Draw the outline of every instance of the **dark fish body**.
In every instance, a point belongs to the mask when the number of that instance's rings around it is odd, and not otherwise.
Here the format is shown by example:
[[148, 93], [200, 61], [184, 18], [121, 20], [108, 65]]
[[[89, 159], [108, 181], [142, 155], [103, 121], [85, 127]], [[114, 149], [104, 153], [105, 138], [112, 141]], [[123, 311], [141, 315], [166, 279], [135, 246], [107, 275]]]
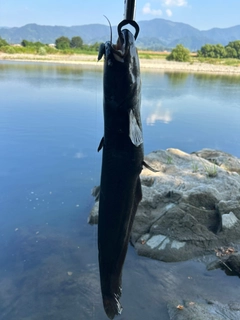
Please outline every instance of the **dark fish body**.
[[109, 42], [105, 43], [101, 48], [100, 57], [105, 54], [104, 73], [104, 137], [100, 144], [99, 149], [103, 148], [99, 208], [98, 234], [99, 263], [101, 287], [102, 294], [105, 311], [109, 318], [113, 319], [115, 315], [120, 314], [122, 309], [119, 300], [121, 293], [121, 287], [122, 269], [127, 251], [132, 226], [138, 205], [142, 197], [141, 185], [139, 176], [142, 169], [143, 161], [143, 155], [142, 130], [140, 114], [141, 85], [139, 61], [134, 37], [131, 32], [127, 30], [123, 30], [119, 36], [118, 44], [114, 46]]

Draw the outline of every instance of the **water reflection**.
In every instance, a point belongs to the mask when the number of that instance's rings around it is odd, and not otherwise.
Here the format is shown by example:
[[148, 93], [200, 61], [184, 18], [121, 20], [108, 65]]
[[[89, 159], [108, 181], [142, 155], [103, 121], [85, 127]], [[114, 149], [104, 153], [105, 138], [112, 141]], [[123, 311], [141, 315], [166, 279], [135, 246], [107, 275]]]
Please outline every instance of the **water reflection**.
[[[25, 63], [27, 62], [14, 62], [0, 61], [0, 65], [1, 77], [4, 73], [9, 72], [22, 72], [27, 74], [28, 73], [32, 73], [36, 74], [36, 72], [41, 75], [43, 73], [65, 75], [63, 74], [69, 75], [73, 74], [78, 75], [78, 74], [86, 72], [86, 67], [82, 65], [78, 64], [69, 64], [53, 63], [31, 62]], [[94, 72], [98, 73], [102, 73], [101, 69], [93, 67], [88, 67], [87, 69], [88, 71], [92, 69]], [[96, 64], [97, 66], [97, 61]]]
[[155, 123], [158, 121], [160, 121], [166, 124], [167, 124], [172, 121], [172, 113], [169, 109], [165, 110], [163, 109], [161, 101], [156, 100], [152, 99], [153, 100], [143, 100], [142, 103], [145, 109], [147, 109], [149, 113], [146, 119], [146, 124], [151, 126], [156, 124]]
[[[52, 86], [57, 82], [59, 86], [70, 86], [74, 85], [79, 86], [83, 80], [87, 81], [86, 74], [86, 68], [80, 65], [69, 65], [49, 63], [50, 64], [42, 63], [36, 63], [32, 62], [26, 63], [12, 62], [6, 63], [0, 62], [0, 81], [7, 81], [14, 80], [19, 84], [23, 81], [28, 83], [29, 86], [35, 87]], [[88, 70], [88, 74], [91, 69], [97, 79], [102, 76], [102, 72], [97, 67], [93, 67]], [[91, 79], [92, 82], [92, 76]]]
[[142, 75], [143, 88], [142, 86], [143, 95], [148, 99], [155, 97], [156, 95], [161, 98], [176, 98], [187, 94], [201, 96], [203, 99], [211, 95], [213, 101], [214, 99], [226, 101], [236, 99], [234, 98], [240, 99], [240, 75], [225, 75], [190, 73], [165, 72], [152, 74], [144, 72]]
[[204, 81], [205, 83], [206, 81], [213, 82], [224, 83], [225, 85], [234, 84], [240, 84], [240, 76], [238, 75], [233, 75], [215, 74], [209, 74], [195, 73], [197, 74], [193, 74], [194, 78], [198, 80], [200, 82]]
[[166, 73], [167, 77], [168, 77], [169, 83], [172, 87], [182, 86], [184, 85], [186, 81], [189, 76], [189, 73], [183, 72], [170, 72]]

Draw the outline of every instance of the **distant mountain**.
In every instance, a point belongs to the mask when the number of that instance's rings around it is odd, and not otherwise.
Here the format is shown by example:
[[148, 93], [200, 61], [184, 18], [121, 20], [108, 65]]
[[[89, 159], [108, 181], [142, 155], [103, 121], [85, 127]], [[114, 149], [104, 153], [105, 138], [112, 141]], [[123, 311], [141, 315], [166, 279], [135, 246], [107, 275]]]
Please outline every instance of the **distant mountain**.
[[[163, 19], [155, 19], [148, 21], [139, 21], [140, 33], [136, 43], [139, 48], [146, 48], [154, 50], [161, 50], [167, 48], [174, 48], [179, 42], [193, 51], [200, 49], [202, 45], [209, 43], [213, 44], [220, 43], [225, 45], [231, 41], [240, 40], [240, 25], [224, 29], [216, 28], [206, 31], [201, 31], [187, 24], [175, 22]], [[63, 26], [43, 26], [35, 24], [28, 24], [22, 27], [6, 28], [0, 28], [0, 36], [8, 42], [11, 43], [20, 43], [24, 39], [35, 42], [38, 41], [45, 43], [54, 43], [57, 38], [61, 36], [65, 36], [71, 38], [74, 36], [80, 36], [86, 44], [92, 44], [96, 42], [104, 42], [110, 39], [110, 30], [109, 26], [98, 24], [93, 24], [78, 26], [67, 27]], [[117, 36], [117, 30], [116, 26], [113, 26], [113, 39], [116, 40]]]
[[228, 44], [230, 40], [231, 41], [240, 40], [240, 25], [232, 27], [223, 29], [219, 28], [214, 28], [207, 31], [202, 31], [202, 34], [212, 39], [215, 39], [215, 43], [221, 43], [224, 45]]
[[78, 26], [67, 27], [63, 26], [43, 26], [35, 24], [28, 24], [22, 27], [16, 27], [8, 29], [0, 29], [0, 36], [4, 39], [9, 43], [20, 43], [24, 39], [35, 42], [39, 41], [43, 43], [55, 43], [55, 41], [58, 37], [65, 36], [71, 38], [74, 36], [79, 36], [83, 39], [84, 43], [90, 44], [99, 41], [105, 41], [109, 39], [110, 30], [108, 26], [97, 24]]

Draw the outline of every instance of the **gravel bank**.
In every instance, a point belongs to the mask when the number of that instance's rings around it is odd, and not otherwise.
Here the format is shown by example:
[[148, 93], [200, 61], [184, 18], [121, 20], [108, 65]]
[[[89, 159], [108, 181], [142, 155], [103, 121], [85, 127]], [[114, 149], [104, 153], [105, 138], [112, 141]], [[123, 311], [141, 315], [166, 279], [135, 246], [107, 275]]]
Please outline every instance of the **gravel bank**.
[[240, 63], [239, 61], [239, 66], [235, 66], [217, 65], [205, 63], [196, 62], [192, 63], [186, 62], [182, 62], [168, 61], [164, 59], [160, 60], [161, 59], [153, 59], [149, 60], [145, 59], [141, 59], [140, 61], [141, 63], [141, 67], [144, 68], [153, 70], [157, 71], [161, 70], [166, 71], [171, 71], [196, 72], [204, 73], [225, 74], [239, 74], [240, 76]]
[[[164, 59], [140, 59], [141, 69], [148, 70], [157, 72], [161, 71], [184, 72], [194, 72], [220, 74], [232, 74], [240, 75], [240, 62], [238, 67], [235, 66], [217, 65], [196, 62], [194, 63], [184, 62], [180, 62], [168, 61]], [[102, 68], [103, 60], [97, 62], [97, 57], [89, 55], [47, 55], [43, 56], [30, 54], [10, 54], [0, 53], [0, 60], [27, 61], [46, 62], [50, 62], [66, 64], [76, 64], [88, 67], [91, 66], [95, 67]]]

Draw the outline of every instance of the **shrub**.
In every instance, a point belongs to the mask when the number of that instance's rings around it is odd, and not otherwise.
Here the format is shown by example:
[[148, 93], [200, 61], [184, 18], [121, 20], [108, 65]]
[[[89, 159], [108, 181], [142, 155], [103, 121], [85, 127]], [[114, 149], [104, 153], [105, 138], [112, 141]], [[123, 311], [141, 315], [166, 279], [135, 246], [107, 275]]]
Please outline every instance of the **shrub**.
[[166, 58], [167, 60], [171, 60], [183, 62], [186, 62], [190, 60], [190, 51], [182, 45], [180, 44], [178, 44]]
[[45, 47], [46, 53], [49, 54], [57, 54], [57, 49], [53, 47], [51, 47], [48, 45], [46, 46]]
[[41, 55], [46, 55], [47, 53], [46, 49], [44, 47], [40, 47], [38, 50], [38, 54]]
[[4, 50], [5, 53], [12, 54], [16, 53], [15, 49], [11, 46], [6, 46]]

